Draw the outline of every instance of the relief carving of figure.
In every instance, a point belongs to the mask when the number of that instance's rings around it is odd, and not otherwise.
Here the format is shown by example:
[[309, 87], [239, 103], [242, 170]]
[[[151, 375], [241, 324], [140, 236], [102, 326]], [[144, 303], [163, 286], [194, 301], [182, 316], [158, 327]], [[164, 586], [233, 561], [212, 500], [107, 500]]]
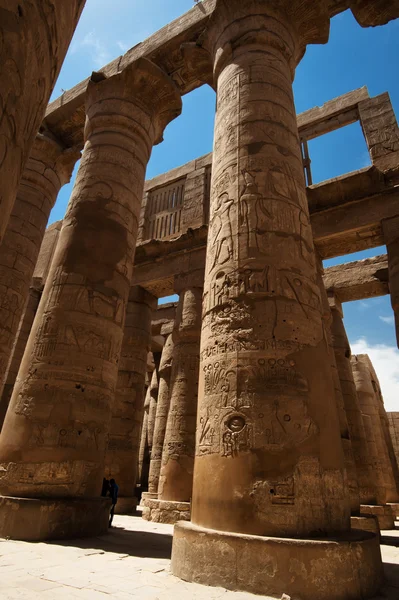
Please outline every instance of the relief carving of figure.
[[233, 204], [233, 200], [229, 199], [229, 195], [225, 192], [218, 197], [216, 209], [214, 211], [212, 224], [214, 248], [214, 256], [211, 270], [218, 264], [222, 264], [233, 258], [233, 242], [230, 209]]

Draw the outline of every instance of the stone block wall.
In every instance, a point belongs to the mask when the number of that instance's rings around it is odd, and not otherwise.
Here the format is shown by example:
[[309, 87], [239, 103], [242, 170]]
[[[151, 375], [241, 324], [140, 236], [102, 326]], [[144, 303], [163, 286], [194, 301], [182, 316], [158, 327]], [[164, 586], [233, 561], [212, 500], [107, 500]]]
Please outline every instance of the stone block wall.
[[389, 423], [389, 427], [395, 453], [398, 464], [399, 464], [399, 412], [388, 412], [387, 414]]

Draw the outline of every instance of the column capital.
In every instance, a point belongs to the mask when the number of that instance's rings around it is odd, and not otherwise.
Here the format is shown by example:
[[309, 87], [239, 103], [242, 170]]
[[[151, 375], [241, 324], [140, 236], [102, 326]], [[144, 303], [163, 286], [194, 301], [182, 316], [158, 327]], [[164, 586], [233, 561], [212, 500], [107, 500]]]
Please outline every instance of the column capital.
[[48, 132], [39, 132], [36, 136], [23, 176], [24, 179], [29, 179], [29, 172], [36, 172], [45, 175], [48, 169], [52, 169], [56, 174], [62, 187], [70, 181], [75, 164], [81, 157], [81, 151], [75, 147], [66, 147], [54, 136]]
[[[86, 94], [86, 111], [90, 116], [90, 120], [86, 120], [85, 135], [86, 140], [92, 128], [106, 130], [109, 124], [109, 118], [106, 113], [113, 111], [112, 127], [117, 130], [117, 114], [124, 130], [129, 131], [126, 127], [126, 118], [130, 117], [131, 102], [143, 111], [141, 117], [146, 116], [146, 129], [152, 129], [152, 144], [157, 144], [162, 141], [163, 132], [168, 123], [181, 114], [182, 104], [180, 92], [170, 77], [159, 67], [146, 58], [140, 58], [121, 72], [108, 78], [102, 73], [93, 72], [88, 84]], [[119, 106], [119, 101], [123, 101], [125, 105]], [[93, 117], [97, 117], [94, 125]], [[138, 126], [132, 122], [130, 126]], [[109, 103], [104, 106], [104, 100]]]
[[165, 344], [162, 351], [160, 363], [158, 371], [159, 375], [165, 376], [166, 371], [170, 371], [172, 366], [173, 358], [174, 345], [172, 337], [171, 332], [166, 335]]
[[328, 289], [327, 292], [329, 305], [331, 310], [336, 310], [343, 319], [343, 313], [342, 304], [338, 297], [333, 289]]
[[204, 269], [198, 269], [193, 271], [186, 273], [175, 275], [173, 288], [176, 293], [179, 294], [187, 289], [196, 288], [204, 288]]
[[385, 244], [388, 245], [393, 243], [399, 240], [399, 215], [394, 217], [383, 219], [381, 222]]
[[128, 302], [134, 302], [148, 305], [153, 312], [156, 308], [157, 304], [157, 298], [152, 294], [145, 289], [140, 286], [131, 286], [129, 293]]
[[327, 43], [329, 36], [329, 18], [328, 2], [324, 0], [316, 2], [312, 0], [286, 0], [265, 2], [261, 0], [217, 0], [216, 7], [210, 19], [204, 46], [210, 51], [214, 58], [214, 75], [216, 79], [219, 73], [224, 67], [236, 54], [240, 54], [240, 46], [268, 46], [275, 49], [287, 59], [293, 76], [296, 65], [301, 59], [308, 43]]

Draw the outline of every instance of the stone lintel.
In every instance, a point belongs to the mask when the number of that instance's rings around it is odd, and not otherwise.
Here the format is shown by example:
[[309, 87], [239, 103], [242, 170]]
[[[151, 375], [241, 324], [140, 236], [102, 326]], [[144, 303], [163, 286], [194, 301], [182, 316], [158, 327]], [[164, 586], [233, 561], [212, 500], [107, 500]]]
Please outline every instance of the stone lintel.
[[336, 302], [338, 310], [341, 310], [338, 305], [343, 302], [365, 299], [389, 294], [388, 277], [388, 265], [387, 254], [326, 268], [324, 272], [323, 280], [329, 296], [330, 304]]

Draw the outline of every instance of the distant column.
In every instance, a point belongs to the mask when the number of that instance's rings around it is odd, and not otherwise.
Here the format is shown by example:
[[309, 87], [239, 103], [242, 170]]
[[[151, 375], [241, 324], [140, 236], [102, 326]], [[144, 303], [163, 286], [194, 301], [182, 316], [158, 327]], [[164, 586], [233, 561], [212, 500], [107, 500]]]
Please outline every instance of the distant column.
[[158, 394], [153, 434], [149, 475], [148, 495], [147, 498], [156, 498], [158, 493], [158, 487], [166, 425], [169, 410], [170, 398], [170, 377], [174, 355], [174, 342], [172, 336], [173, 322], [162, 325], [161, 334], [166, 336], [158, 372], [159, 381], [158, 386]]
[[387, 248], [388, 262], [389, 287], [391, 302], [395, 318], [397, 343], [399, 348], [399, 217], [394, 217], [394, 218], [382, 220], [382, 227], [385, 243]]
[[150, 520], [169, 523], [190, 519], [190, 501], [192, 495], [198, 391], [199, 361], [201, 325], [201, 313], [204, 275], [203, 270], [175, 277], [175, 291], [180, 294], [173, 333], [174, 348], [172, 369], [170, 379], [170, 406], [167, 420], [158, 490], [158, 498], [147, 503], [147, 510], [144, 516]]
[[69, 182], [76, 162], [80, 157], [80, 151], [66, 148], [50, 135], [37, 134], [21, 179], [16, 198], [0, 249], [0, 393], [5, 382], [6, 373], [19, 324], [28, 298], [30, 285], [51, 210], [54, 205], [61, 186]]
[[1, 109], [0, 124], [0, 240], [1, 243], [11, 213], [24, 167], [45, 112], [48, 102], [84, 5], [86, 0], [36, 0], [32, 2], [19, 2], [7, 0], [0, 0], [0, 79], [1, 83], [0, 102]]
[[368, 366], [368, 357], [364, 355], [352, 355], [351, 361], [356, 388], [361, 410], [364, 416], [365, 431], [370, 454], [372, 458], [374, 475], [373, 480], [377, 480], [376, 497], [377, 505], [361, 505], [361, 514], [375, 514], [378, 518], [381, 529], [391, 529], [394, 525], [392, 510], [387, 506], [387, 502], [397, 502], [396, 487], [393, 478], [391, 466], [387, 457], [387, 451], [380, 422], [377, 402]]
[[[174, 84], [162, 70], [146, 59], [140, 59], [109, 79], [102, 74], [93, 74], [86, 92], [85, 149], [35, 322], [27, 346], [0, 439], [0, 460], [3, 466], [0, 487], [1, 493], [14, 498], [0, 501], [0, 535], [9, 535], [14, 538], [41, 539], [93, 534], [107, 529], [107, 506], [99, 496], [104, 472], [105, 443], [116, 386], [126, 307], [131, 282], [138, 224], [146, 167], [153, 145], [161, 140], [164, 126], [181, 111], [181, 97]], [[41, 523], [32, 518], [30, 528], [20, 529], [21, 515], [33, 507], [41, 512]], [[66, 526], [64, 517], [65, 509], [72, 513]], [[38, 498], [37, 504], [26, 502], [25, 498]]]
[[147, 365], [147, 358], [151, 345], [151, 322], [152, 312], [156, 307], [157, 299], [139, 286], [135, 286], [130, 289], [125, 322], [123, 339], [118, 371], [118, 378], [109, 431], [105, 463], [105, 475], [108, 479], [114, 478], [119, 487], [119, 493], [116, 511], [122, 514], [133, 514], [137, 505], [137, 499], [135, 495], [140, 443], [140, 435], [144, 414], [144, 390]]
[[359, 487], [359, 495], [361, 504], [376, 504], [376, 482], [372, 472], [370, 455], [368, 449], [365, 431], [351, 365], [351, 350], [344, 326], [342, 308], [340, 303], [335, 297], [330, 295], [329, 300], [332, 313], [332, 339], [338, 373], [340, 381], [345, 410], [356, 468], [357, 479]]

